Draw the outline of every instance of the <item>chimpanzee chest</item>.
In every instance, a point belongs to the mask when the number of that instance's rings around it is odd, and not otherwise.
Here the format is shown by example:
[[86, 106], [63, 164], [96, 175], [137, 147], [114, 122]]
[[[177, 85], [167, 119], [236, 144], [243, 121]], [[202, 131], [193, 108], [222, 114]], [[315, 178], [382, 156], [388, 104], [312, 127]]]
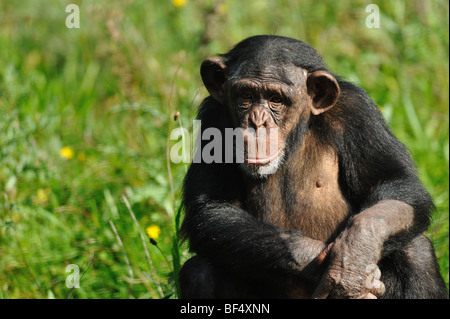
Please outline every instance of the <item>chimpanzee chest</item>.
[[329, 242], [341, 231], [349, 216], [349, 206], [341, 192], [338, 181], [338, 158], [336, 152], [330, 148], [323, 148], [313, 152], [308, 152], [310, 148], [306, 146], [299, 149], [297, 153], [292, 155], [280, 170], [263, 181], [251, 185], [248, 189], [246, 205], [249, 212], [259, 220], [273, 225], [283, 230], [299, 230], [311, 238]]

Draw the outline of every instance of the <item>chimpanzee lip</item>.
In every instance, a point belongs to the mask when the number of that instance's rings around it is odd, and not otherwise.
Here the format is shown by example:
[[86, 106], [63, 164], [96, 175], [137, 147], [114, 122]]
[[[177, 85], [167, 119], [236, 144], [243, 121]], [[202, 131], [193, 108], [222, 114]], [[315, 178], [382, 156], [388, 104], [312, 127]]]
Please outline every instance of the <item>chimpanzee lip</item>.
[[271, 156], [262, 158], [245, 158], [245, 162], [250, 164], [263, 165], [268, 163], [280, 156], [284, 148], [282, 148], [275, 154]]

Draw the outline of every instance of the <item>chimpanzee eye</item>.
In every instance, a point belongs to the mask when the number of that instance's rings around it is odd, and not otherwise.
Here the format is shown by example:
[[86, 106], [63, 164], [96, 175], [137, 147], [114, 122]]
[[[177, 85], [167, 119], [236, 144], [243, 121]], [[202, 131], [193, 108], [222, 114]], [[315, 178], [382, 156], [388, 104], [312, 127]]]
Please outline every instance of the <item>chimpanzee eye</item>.
[[240, 98], [243, 100], [251, 100], [252, 98], [252, 94], [250, 92], [246, 91], [243, 91], [245, 92], [241, 92], [239, 95], [239, 99]]
[[275, 95], [271, 97], [270, 102], [273, 104], [281, 104], [283, 101], [281, 97], [277, 95]]
[[283, 108], [284, 104], [284, 101], [282, 97], [278, 95], [273, 95], [270, 99], [269, 105], [272, 110], [275, 111], [279, 111]]
[[247, 91], [244, 91], [238, 94], [239, 97], [238, 104], [240, 108], [244, 108], [245, 109], [249, 108], [252, 104], [253, 96], [251, 92]]

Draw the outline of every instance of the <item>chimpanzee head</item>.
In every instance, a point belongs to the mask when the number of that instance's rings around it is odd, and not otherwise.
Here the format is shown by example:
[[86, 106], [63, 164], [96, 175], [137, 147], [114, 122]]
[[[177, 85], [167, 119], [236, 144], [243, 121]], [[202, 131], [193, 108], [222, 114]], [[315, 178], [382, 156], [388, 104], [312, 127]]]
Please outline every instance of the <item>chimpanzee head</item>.
[[273, 173], [279, 168], [286, 153], [287, 141], [290, 134], [296, 134], [299, 125], [306, 126], [311, 116], [318, 116], [335, 105], [339, 95], [339, 84], [333, 75], [328, 72], [322, 59], [314, 49], [306, 43], [294, 39], [277, 36], [255, 36], [241, 42], [229, 52], [218, 58], [208, 58], [201, 65], [201, 75], [206, 87], [213, 98], [229, 109], [234, 127], [243, 129], [244, 135], [244, 144], [242, 149], [235, 152], [243, 152], [245, 163], [242, 164], [244, 169], [253, 176], [262, 176]]

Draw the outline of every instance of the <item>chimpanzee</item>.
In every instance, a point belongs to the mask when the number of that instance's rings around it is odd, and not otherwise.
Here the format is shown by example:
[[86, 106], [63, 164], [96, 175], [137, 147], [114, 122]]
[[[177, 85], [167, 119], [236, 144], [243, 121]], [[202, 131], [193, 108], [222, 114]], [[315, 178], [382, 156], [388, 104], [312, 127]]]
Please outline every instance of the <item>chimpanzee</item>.
[[[227, 128], [239, 128], [246, 132], [243, 144], [233, 143], [234, 161], [224, 161], [228, 148], [211, 150], [223, 158], [212, 162], [202, 159], [191, 164], [184, 181], [184, 200], [185, 216], [181, 231], [196, 256], [187, 261], [180, 271], [181, 298], [448, 298], [447, 288], [440, 273], [433, 246], [422, 233], [428, 228], [434, 204], [418, 178], [412, 161], [405, 146], [395, 138], [387, 126], [380, 111], [364, 90], [332, 74], [316, 51], [305, 42], [285, 37], [264, 35], [247, 38], [219, 58], [208, 58], [201, 64], [201, 76], [210, 95], [201, 104], [198, 116], [202, 132], [213, 127], [225, 136]], [[202, 155], [203, 142], [197, 154]], [[238, 155], [244, 157], [242, 162], [237, 161]]]

